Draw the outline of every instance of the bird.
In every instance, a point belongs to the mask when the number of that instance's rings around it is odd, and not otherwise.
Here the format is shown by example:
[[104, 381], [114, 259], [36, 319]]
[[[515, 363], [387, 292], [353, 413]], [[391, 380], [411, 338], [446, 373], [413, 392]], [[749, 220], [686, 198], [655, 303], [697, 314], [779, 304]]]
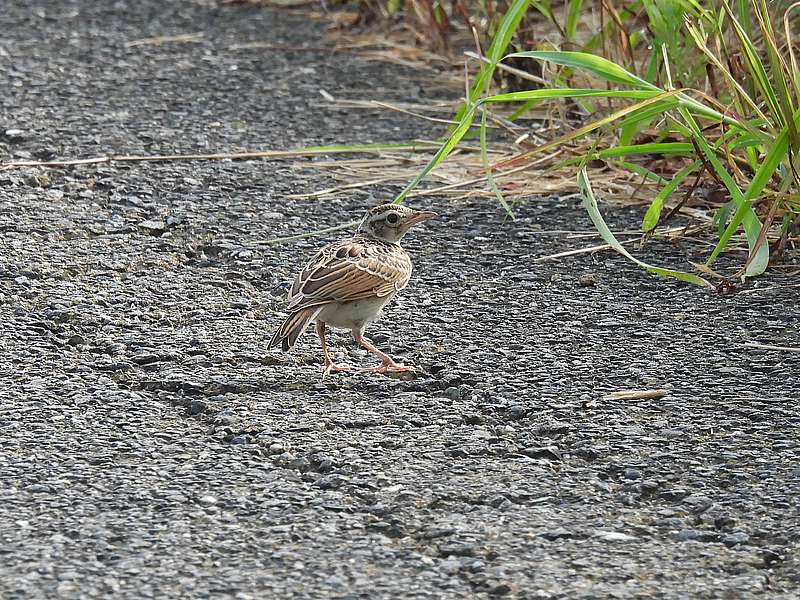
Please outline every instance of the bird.
[[365, 328], [380, 316], [382, 310], [410, 281], [413, 266], [410, 256], [400, 245], [401, 238], [414, 226], [439, 216], [434, 211], [416, 210], [398, 204], [390, 203], [373, 207], [366, 214], [352, 237], [336, 241], [320, 249], [298, 274], [288, 292], [288, 315], [269, 341], [268, 349], [279, 346], [286, 353], [292, 348], [311, 322], [316, 322], [316, 330], [323, 352], [323, 378], [334, 372], [352, 370], [350, 366], [337, 364], [331, 359], [326, 341], [326, 326], [350, 330], [356, 343], [380, 359], [380, 365], [368, 370], [381, 374], [410, 371], [414, 368], [399, 363], [364, 337]]

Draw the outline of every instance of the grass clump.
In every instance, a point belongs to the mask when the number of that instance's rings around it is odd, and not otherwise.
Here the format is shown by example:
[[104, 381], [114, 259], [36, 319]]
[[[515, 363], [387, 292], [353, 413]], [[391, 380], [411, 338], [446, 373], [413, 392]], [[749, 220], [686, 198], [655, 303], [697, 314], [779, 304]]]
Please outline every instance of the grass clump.
[[[682, 190], [684, 199], [701, 181], [720, 187], [722, 200], [713, 219], [718, 239], [701, 271], [713, 275], [712, 265], [722, 253], [733, 248], [739, 232], [744, 232], [748, 252], [736, 275], [743, 278], [764, 273], [773, 255], [782, 253], [800, 227], [800, 201], [796, 157], [800, 142], [800, 74], [792, 43], [799, 5], [763, 0], [638, 0], [627, 2], [584, 3], [578, 0], [560, 3], [530, 0], [514, 0], [506, 4], [482, 2], [464, 18], [467, 23], [481, 22], [491, 35], [481, 66], [456, 114], [453, 125], [437, 153], [396, 199], [401, 201], [469, 135], [479, 138], [487, 178], [499, 201], [511, 215], [511, 208], [494, 182], [495, 173], [531, 164], [535, 157], [554, 148], [569, 148], [573, 155], [561, 163], [576, 167], [586, 207], [605, 240], [615, 248], [618, 244], [602, 222], [584, 166], [598, 160], [629, 171], [660, 186], [643, 217], [641, 231], [652, 232], [681, 206], [667, 210], [668, 202]], [[508, 122], [519, 120], [542, 103], [566, 102], [584, 116], [581, 125], [494, 164], [487, 159], [486, 113], [500, 110]], [[495, 77], [501, 65], [511, 63], [517, 68], [529, 64], [528, 72], [543, 74], [544, 83], [497, 90]], [[532, 13], [547, 20], [560, 43], [531, 41]], [[707, 285], [699, 276], [643, 265], [656, 273]], [[434, 16], [445, 10], [441, 4], [425, 4]], [[437, 23], [452, 27], [452, 19], [437, 18]]]

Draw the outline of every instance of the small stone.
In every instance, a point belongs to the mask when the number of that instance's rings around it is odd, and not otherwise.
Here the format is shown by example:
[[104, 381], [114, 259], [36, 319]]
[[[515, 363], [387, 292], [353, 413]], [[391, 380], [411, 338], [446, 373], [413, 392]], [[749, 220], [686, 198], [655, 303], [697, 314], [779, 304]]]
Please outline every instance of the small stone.
[[666, 517], [655, 521], [654, 526], [667, 529], [679, 530], [685, 526], [684, 520], [678, 517]]
[[461, 563], [456, 559], [452, 558], [443, 560], [438, 564], [442, 571], [449, 575], [455, 575], [459, 571], [461, 567]]
[[532, 447], [524, 448], [521, 452], [522, 454], [531, 458], [538, 458], [550, 460], [562, 460], [562, 456], [560, 450], [555, 446], [548, 446], [544, 447]]
[[234, 445], [242, 445], [249, 444], [251, 440], [249, 435], [245, 434], [233, 437], [229, 442]]
[[85, 339], [81, 336], [77, 334], [72, 334], [66, 342], [71, 346], [78, 346], [83, 345], [86, 343]]
[[634, 536], [619, 532], [613, 531], [603, 531], [599, 530], [594, 533], [596, 538], [609, 542], [623, 542], [636, 540], [637, 538]]
[[641, 471], [631, 468], [627, 468], [623, 473], [623, 477], [628, 480], [636, 480], [641, 479], [643, 475]]
[[722, 537], [720, 541], [727, 547], [731, 547], [736, 546], [742, 544], [747, 544], [750, 539], [748, 534], [744, 532], [738, 531], [726, 535]]
[[491, 583], [488, 591], [489, 595], [498, 596], [506, 595], [511, 592], [511, 587], [506, 583]]
[[512, 502], [508, 501], [510, 500], [501, 494], [490, 499], [488, 502], [490, 506], [501, 509], [506, 509], [512, 506]]
[[580, 287], [590, 287], [596, 285], [598, 282], [598, 276], [593, 273], [582, 274], [578, 279], [577, 282]]
[[471, 557], [475, 555], [475, 547], [471, 544], [460, 542], [454, 542], [443, 544], [439, 547], [439, 555], [443, 557], [456, 556], [467, 557]]
[[4, 137], [7, 141], [12, 142], [21, 142], [25, 140], [28, 136], [24, 130], [16, 128], [9, 128], [4, 131]]
[[565, 539], [573, 537], [573, 533], [568, 530], [564, 528], [557, 528], [557, 529], [546, 531], [538, 535], [550, 541], [554, 541], [560, 539]]
[[683, 503], [689, 506], [690, 509], [693, 513], [698, 514], [705, 512], [711, 507], [713, 503], [711, 499], [702, 495], [691, 494], [683, 499]]
[[277, 455], [286, 452], [286, 449], [284, 445], [278, 442], [274, 442], [268, 447], [269, 455]]
[[447, 398], [454, 401], [460, 399], [460, 392], [457, 387], [451, 386], [444, 390], [443, 395]]
[[683, 489], [672, 489], [662, 491], [659, 495], [660, 498], [669, 501], [679, 501], [685, 498], [690, 495], [688, 491]]
[[217, 498], [211, 495], [203, 495], [198, 498], [199, 503], [204, 506], [211, 506], [217, 504]]
[[167, 225], [164, 221], [160, 220], [146, 220], [139, 223], [138, 227], [143, 230], [150, 235], [159, 236], [163, 234], [167, 229]]
[[507, 409], [506, 414], [510, 420], [517, 420], [521, 419], [526, 415], [528, 411], [523, 406], [519, 405], [512, 405]]
[[731, 529], [736, 523], [736, 519], [726, 514], [725, 514], [714, 517], [714, 527], [721, 530]]
[[709, 531], [690, 529], [686, 529], [675, 533], [674, 538], [678, 541], [687, 541], [710, 542], [717, 541], [719, 535], [714, 532]]
[[323, 490], [335, 490], [340, 488], [344, 484], [344, 480], [342, 478], [335, 475], [327, 475], [322, 477], [321, 477], [314, 482], [316, 486]]
[[33, 484], [26, 486], [25, 490], [32, 493], [48, 493], [52, 491], [49, 485], [42, 484]]

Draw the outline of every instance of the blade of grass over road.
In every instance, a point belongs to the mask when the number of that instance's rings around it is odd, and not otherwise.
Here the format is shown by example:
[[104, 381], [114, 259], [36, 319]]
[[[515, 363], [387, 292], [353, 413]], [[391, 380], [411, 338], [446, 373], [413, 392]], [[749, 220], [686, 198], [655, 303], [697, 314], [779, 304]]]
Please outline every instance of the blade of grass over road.
[[581, 190], [583, 205], [599, 233], [605, 242], [617, 252], [656, 275], [671, 277], [700, 286], [713, 287], [708, 281], [697, 275], [685, 272], [657, 267], [646, 263], [636, 258], [629, 253], [616, 238], [606, 224], [601, 214], [585, 168], [581, 168], [578, 173], [578, 183]]

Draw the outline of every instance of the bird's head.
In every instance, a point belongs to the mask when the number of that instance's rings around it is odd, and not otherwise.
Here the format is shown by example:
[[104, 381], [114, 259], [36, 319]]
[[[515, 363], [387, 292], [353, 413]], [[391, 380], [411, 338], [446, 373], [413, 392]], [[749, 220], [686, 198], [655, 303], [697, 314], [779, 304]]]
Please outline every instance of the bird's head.
[[398, 243], [408, 230], [415, 225], [429, 220], [437, 216], [436, 212], [414, 210], [398, 204], [383, 204], [370, 209], [359, 226], [358, 233], [392, 243]]

